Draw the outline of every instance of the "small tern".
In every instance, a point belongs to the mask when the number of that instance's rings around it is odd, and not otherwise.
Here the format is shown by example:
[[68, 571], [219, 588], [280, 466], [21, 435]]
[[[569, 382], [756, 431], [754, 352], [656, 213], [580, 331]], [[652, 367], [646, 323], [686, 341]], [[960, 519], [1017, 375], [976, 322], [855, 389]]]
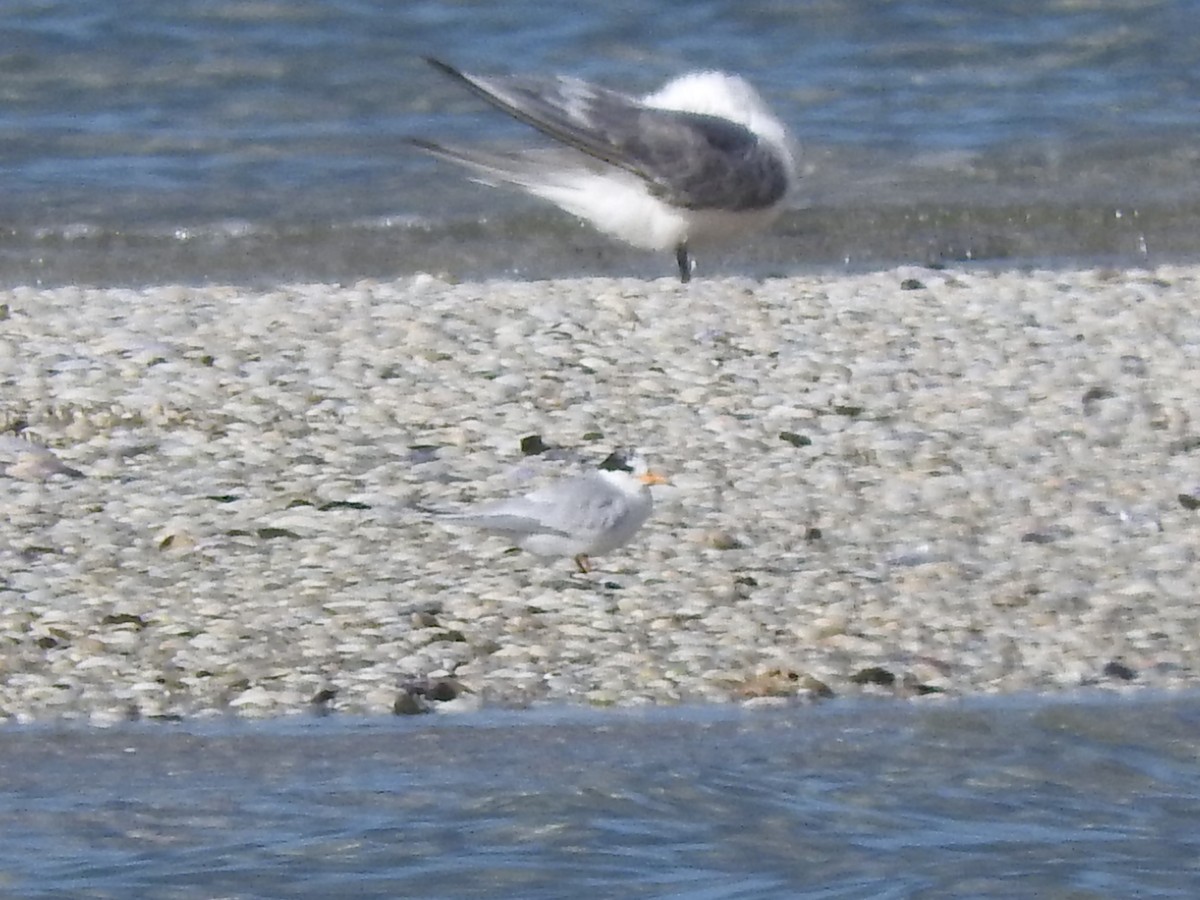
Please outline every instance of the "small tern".
[[84, 473], [64, 463], [47, 447], [14, 435], [0, 435], [0, 473], [9, 477], [30, 481], [42, 481], [59, 474], [72, 478], [82, 478]]
[[797, 179], [793, 145], [785, 127], [751, 86], [739, 76], [713, 71], [693, 72], [674, 79], [659, 90], [639, 98], [568, 76], [483, 76], [466, 73], [434, 58], [426, 61], [491, 104], [567, 146], [515, 151], [486, 150], [411, 139], [416, 148], [471, 169], [473, 180], [490, 185], [509, 184], [551, 202], [607, 234], [642, 249], [674, 250], [681, 282], [690, 281], [692, 269], [689, 247], [726, 242], [743, 234], [767, 227], [776, 219]]
[[651, 513], [653, 504], [649, 486], [666, 483], [667, 478], [648, 468], [643, 457], [634, 450], [618, 450], [608, 456], [594, 472], [559, 480], [525, 495], [499, 501], [462, 512], [437, 514], [445, 524], [478, 527], [511, 540], [514, 544], [539, 556], [571, 556], [581, 573], [590, 572], [589, 557], [607, 553], [629, 542]]

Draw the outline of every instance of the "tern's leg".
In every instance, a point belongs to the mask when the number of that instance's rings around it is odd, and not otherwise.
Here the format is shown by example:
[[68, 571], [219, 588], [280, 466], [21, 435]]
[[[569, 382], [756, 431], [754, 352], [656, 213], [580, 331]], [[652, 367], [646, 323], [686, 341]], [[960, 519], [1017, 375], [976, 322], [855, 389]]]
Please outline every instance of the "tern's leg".
[[676, 246], [676, 259], [681, 283], [689, 283], [691, 276], [691, 262], [686, 241]]
[[590, 566], [588, 558], [586, 554], [579, 554], [574, 557], [574, 561], [581, 574], [586, 574], [590, 572]]

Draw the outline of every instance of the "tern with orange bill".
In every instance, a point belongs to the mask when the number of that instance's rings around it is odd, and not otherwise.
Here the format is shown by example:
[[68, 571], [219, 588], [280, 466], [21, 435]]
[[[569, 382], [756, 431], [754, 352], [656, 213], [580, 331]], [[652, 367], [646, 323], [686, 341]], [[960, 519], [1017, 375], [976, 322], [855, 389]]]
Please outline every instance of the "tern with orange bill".
[[649, 486], [666, 483], [667, 478], [649, 468], [639, 452], [631, 450], [617, 450], [608, 456], [594, 472], [562, 479], [525, 495], [502, 500], [460, 512], [437, 514], [446, 525], [474, 526], [506, 538], [516, 546], [543, 557], [572, 557], [580, 572], [590, 572], [590, 557], [608, 553], [628, 543], [649, 517], [654, 506]]

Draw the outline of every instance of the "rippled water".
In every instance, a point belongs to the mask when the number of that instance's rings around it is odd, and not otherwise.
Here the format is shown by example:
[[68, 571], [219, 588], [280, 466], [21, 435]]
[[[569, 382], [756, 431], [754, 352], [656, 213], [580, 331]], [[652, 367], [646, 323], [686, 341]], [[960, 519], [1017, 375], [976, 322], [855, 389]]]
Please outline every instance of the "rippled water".
[[0, 282], [342, 279], [440, 268], [461, 275], [513, 272], [529, 276], [611, 271], [661, 275], [663, 261], [613, 245], [541, 205], [464, 182], [460, 175], [405, 149], [406, 135], [525, 142], [530, 131], [491, 111], [420, 62], [431, 52], [482, 71], [565, 71], [640, 92], [688, 69], [713, 66], [742, 72], [758, 85], [804, 144], [808, 169], [799, 208], [768, 238], [709, 267], [769, 272], [812, 264], [1098, 256], [1129, 260], [1194, 254], [1200, 216], [1196, 136], [1200, 122], [1200, 3], [1190, 0], [817, 0], [804, 4], [694, 0], [556, 7], [520, 0], [378, 4], [352, 0], [91, 0], [7, 0], [2, 9], [0, 136]]
[[330, 719], [251, 725], [147, 725], [109, 730], [18, 728], [0, 731], [0, 884], [6, 894], [40, 898], [573, 897], [786, 898], [1071, 897], [1195, 897], [1200, 883], [1200, 698], [1142, 696], [1129, 698], [981, 700], [914, 707], [888, 701], [769, 711], [729, 709], [526, 713], [351, 722]]

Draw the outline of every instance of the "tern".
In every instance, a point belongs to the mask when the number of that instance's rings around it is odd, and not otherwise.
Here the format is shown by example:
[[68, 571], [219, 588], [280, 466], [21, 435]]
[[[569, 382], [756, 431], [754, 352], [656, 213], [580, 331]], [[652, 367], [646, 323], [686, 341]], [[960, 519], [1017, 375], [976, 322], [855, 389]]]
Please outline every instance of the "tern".
[[478, 527], [506, 538], [519, 547], [543, 557], [570, 556], [582, 574], [590, 571], [590, 557], [610, 552], [628, 543], [649, 517], [654, 506], [649, 486], [668, 482], [664, 476], [649, 469], [642, 455], [634, 450], [622, 449], [611, 453], [594, 472], [561, 479], [525, 495], [501, 500], [461, 512], [437, 513], [445, 524]]
[[643, 249], [674, 250], [680, 281], [689, 282], [692, 272], [691, 247], [725, 242], [770, 225], [778, 216], [797, 180], [794, 146], [787, 130], [750, 84], [738, 76], [715, 71], [692, 72], [676, 78], [657, 91], [638, 97], [592, 84], [573, 76], [485, 76], [467, 73], [435, 58], [426, 61], [489, 103], [564, 145], [554, 148], [502, 151], [443, 144], [419, 138], [409, 140], [418, 149], [470, 169], [473, 180], [490, 185], [511, 185], [550, 202], [595, 226], [599, 231]]

